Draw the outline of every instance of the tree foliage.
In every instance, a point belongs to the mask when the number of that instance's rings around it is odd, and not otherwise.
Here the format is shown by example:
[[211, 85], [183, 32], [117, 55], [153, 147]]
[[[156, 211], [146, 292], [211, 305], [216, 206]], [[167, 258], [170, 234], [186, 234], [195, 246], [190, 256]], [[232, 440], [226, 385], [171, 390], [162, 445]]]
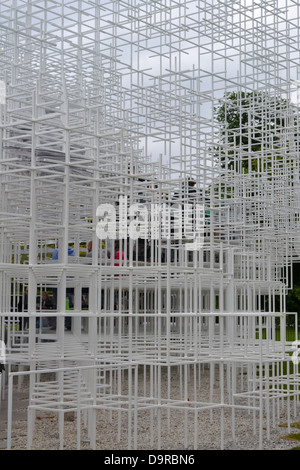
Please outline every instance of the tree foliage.
[[[299, 315], [300, 305], [300, 263], [294, 263], [293, 268], [293, 287], [288, 293], [286, 299], [286, 308], [287, 312], [298, 312], [298, 327], [300, 327], [300, 319]], [[287, 315], [288, 326], [293, 326], [295, 319], [294, 315]]]
[[[229, 198], [233, 196], [233, 189], [227, 181], [225, 174], [251, 174], [251, 177], [257, 179], [264, 173], [271, 180], [275, 166], [279, 174], [289, 167], [289, 178], [293, 180], [292, 161], [292, 152], [296, 157], [299, 152], [299, 144], [300, 140], [299, 131], [300, 125], [298, 109], [284, 98], [277, 96], [272, 96], [266, 92], [240, 92], [227, 92], [215, 110], [215, 117], [219, 127], [219, 143], [214, 149], [214, 154], [217, 165], [224, 174], [224, 181], [221, 185], [221, 198]], [[293, 273], [294, 285], [287, 295], [286, 302], [287, 311], [300, 313], [300, 263], [293, 266]], [[294, 322], [294, 315], [287, 315], [287, 321], [291, 326]]]
[[215, 110], [215, 116], [219, 126], [219, 143], [215, 148], [215, 156], [219, 163], [221, 168], [239, 173], [260, 172], [265, 172], [270, 169], [274, 158], [280, 160], [284, 134], [289, 133], [291, 129], [295, 129], [296, 116], [295, 112], [286, 99], [276, 96], [272, 96], [266, 92], [240, 92], [227, 92]]

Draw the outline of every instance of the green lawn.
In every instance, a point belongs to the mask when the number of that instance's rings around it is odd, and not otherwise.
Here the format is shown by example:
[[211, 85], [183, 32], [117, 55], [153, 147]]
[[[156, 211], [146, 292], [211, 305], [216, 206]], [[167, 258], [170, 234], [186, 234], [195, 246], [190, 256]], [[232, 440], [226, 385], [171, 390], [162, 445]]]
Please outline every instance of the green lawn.
[[[290, 327], [286, 328], [286, 339], [288, 342], [295, 341], [296, 339], [296, 333], [294, 328], [288, 328]], [[275, 331], [275, 339], [276, 341], [280, 341], [280, 328], [276, 328]], [[263, 327], [262, 330], [262, 335], [265, 340], [266, 337], [266, 328]], [[299, 327], [298, 334], [298, 340], [300, 340], [300, 329]]]
[[[294, 432], [295, 433], [291, 433], [286, 436], [282, 437], [282, 439], [286, 440], [297, 441], [295, 442], [300, 442], [300, 433]], [[296, 429], [300, 429], [300, 422], [293, 422], [295, 423], [291, 423], [291, 427]], [[294, 447], [290, 450], [300, 450], [300, 444], [299, 446]], [[287, 424], [285, 424], [281, 426], [283, 427], [287, 427]]]

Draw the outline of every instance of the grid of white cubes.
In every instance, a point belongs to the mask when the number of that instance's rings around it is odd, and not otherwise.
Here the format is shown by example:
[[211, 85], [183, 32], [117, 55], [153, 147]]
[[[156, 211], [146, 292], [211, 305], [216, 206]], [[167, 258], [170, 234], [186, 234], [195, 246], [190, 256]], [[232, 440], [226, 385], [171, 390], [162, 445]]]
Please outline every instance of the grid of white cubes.
[[[221, 448], [224, 444], [223, 411], [230, 410], [235, 424], [235, 410], [253, 413], [258, 446], [263, 448], [262, 415], [268, 414], [267, 430], [280, 414], [274, 403], [289, 401], [289, 422], [299, 411], [299, 367], [285, 368], [295, 347], [286, 338], [286, 294], [293, 285], [292, 265], [299, 260], [300, 240], [298, 79], [299, 75], [299, 4], [293, 0], [237, 1], [199, 0], [175, 1], [27, 0], [2, 0], [0, 7], [0, 293], [0, 339], [5, 342], [8, 374], [13, 365], [31, 375], [28, 448], [34, 438], [33, 417], [37, 410], [55, 410], [60, 418], [60, 445], [63, 449], [64, 412], [74, 410], [86, 417], [92, 449], [101, 431], [97, 426], [97, 413], [127, 414], [127, 448], [140, 448], [138, 417], [147, 412], [153, 448], [164, 448], [164, 414], [179, 412], [184, 415], [182, 439], [186, 447], [198, 449], [202, 411], [220, 411]], [[231, 96], [236, 95], [235, 112], [249, 118], [233, 127], [225, 124], [230, 120]], [[209, 373], [210, 396], [203, 398], [201, 384], [203, 375]], [[196, 208], [190, 221], [198, 239], [187, 229], [185, 213]], [[174, 372], [181, 385], [179, 396], [171, 394]], [[43, 306], [42, 292], [47, 291], [52, 306]], [[216, 110], [223, 106], [224, 122], [216, 120]], [[124, 260], [115, 261], [116, 251], [124, 252]], [[56, 379], [40, 380], [52, 370]], [[187, 420], [193, 421], [193, 433], [187, 432]], [[58, 260], [51, 259], [56, 246], [59, 250]], [[90, 257], [87, 248], [91, 240], [94, 248]], [[201, 240], [189, 251], [186, 244]], [[101, 227], [109, 235], [99, 238]], [[257, 136], [257, 122], [264, 123]], [[248, 142], [256, 138], [257, 148]], [[197, 226], [197, 214], [204, 224]]]

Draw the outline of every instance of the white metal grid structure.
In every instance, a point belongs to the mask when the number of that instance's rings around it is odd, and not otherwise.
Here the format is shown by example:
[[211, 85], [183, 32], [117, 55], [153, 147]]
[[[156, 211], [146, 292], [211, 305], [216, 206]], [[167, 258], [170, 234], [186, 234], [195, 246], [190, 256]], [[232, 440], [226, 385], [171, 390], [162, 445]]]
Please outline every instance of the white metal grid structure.
[[[55, 410], [60, 416], [60, 445], [63, 449], [63, 415], [70, 408], [87, 417], [91, 447], [96, 449], [97, 413], [112, 412], [119, 418], [118, 439], [123, 413], [126, 417], [127, 448], [139, 448], [139, 415], [148, 413], [152, 448], [164, 448], [164, 412], [169, 427], [173, 413], [182, 413], [184, 447], [200, 447], [201, 412], [219, 413], [222, 449], [225, 437], [223, 410], [232, 411], [232, 434], [235, 438], [236, 410], [253, 413], [253, 427], [262, 448], [263, 413], [267, 415], [267, 432], [279, 416], [279, 403], [288, 400], [288, 423], [299, 410], [299, 367], [285, 373], [284, 365], [291, 362], [292, 345], [286, 340], [286, 292], [292, 285], [292, 263], [299, 261], [299, 126], [297, 92], [299, 73], [299, 4], [292, 0], [238, 1], [202, 0], [174, 1], [28, 0], [2, 1], [0, 7], [0, 98], [1, 118], [0, 301], [1, 339], [5, 340], [7, 366], [20, 365], [19, 378], [29, 371], [31, 377], [28, 446], [34, 441], [32, 418], [36, 409]], [[168, 209], [194, 207], [198, 204], [205, 209], [205, 225], [198, 250], [186, 250], [191, 237], [174, 235], [177, 213], [173, 212], [171, 233], [155, 232], [155, 208], [165, 208], [160, 223], [167, 221]], [[101, 209], [114, 207], [116, 218], [116, 238], [99, 239], [97, 230]], [[147, 220], [147, 236], [134, 240], [124, 228], [135, 228]], [[203, 397], [201, 385], [205, 370], [209, 370], [210, 393]], [[174, 372], [181, 385], [179, 397], [172, 394]], [[116, 261], [116, 251], [124, 252], [124, 260]], [[51, 370], [49, 382], [39, 379]], [[51, 303], [44, 302], [42, 292], [46, 291]], [[51, 257], [58, 246], [58, 259]], [[188, 430], [188, 421], [193, 423], [193, 431]], [[94, 250], [87, 252], [90, 240]]]

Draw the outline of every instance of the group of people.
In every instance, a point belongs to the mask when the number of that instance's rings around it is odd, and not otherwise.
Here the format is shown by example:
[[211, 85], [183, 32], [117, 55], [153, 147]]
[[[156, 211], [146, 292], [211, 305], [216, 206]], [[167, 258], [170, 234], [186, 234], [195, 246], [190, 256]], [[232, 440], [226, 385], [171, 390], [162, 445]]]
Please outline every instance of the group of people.
[[[151, 249], [149, 242], [139, 238], [133, 243], [133, 261], [150, 261]], [[114, 245], [114, 266], [119, 266], [128, 260], [130, 243], [128, 238], [127, 241], [115, 240]], [[174, 194], [174, 200], [179, 202], [182, 198], [186, 201], [195, 202], [197, 198], [197, 192], [195, 188], [195, 180], [189, 179], [182, 188], [182, 190]], [[40, 301], [37, 305], [37, 309], [44, 309], [46, 310], [57, 309], [57, 288], [52, 288], [53, 295], [52, 299], [46, 290], [42, 292]], [[24, 294], [20, 299], [18, 303], [18, 312], [28, 311], [28, 288], [26, 287]], [[99, 250], [100, 264], [111, 264], [111, 252], [108, 248]], [[67, 288], [66, 295], [69, 308], [72, 304], [72, 298], [74, 295], [74, 288]], [[93, 252], [93, 245], [91, 239], [87, 244], [87, 249], [86, 258], [92, 258]], [[52, 255], [52, 260], [57, 261], [59, 258], [59, 248], [58, 241]], [[49, 327], [56, 328], [56, 317], [46, 317]], [[22, 328], [28, 327], [29, 323], [28, 317], [24, 317], [20, 320]], [[161, 261], [166, 263], [166, 249], [162, 247]], [[75, 256], [75, 250], [68, 245], [68, 256], [72, 257]], [[66, 317], [65, 322], [65, 326], [70, 329], [71, 321], [71, 317]], [[174, 245], [171, 254], [171, 261], [174, 261], [175, 255]], [[85, 303], [88, 307], [88, 295]], [[125, 254], [125, 243], [127, 246], [126, 250], [127, 256]]]

